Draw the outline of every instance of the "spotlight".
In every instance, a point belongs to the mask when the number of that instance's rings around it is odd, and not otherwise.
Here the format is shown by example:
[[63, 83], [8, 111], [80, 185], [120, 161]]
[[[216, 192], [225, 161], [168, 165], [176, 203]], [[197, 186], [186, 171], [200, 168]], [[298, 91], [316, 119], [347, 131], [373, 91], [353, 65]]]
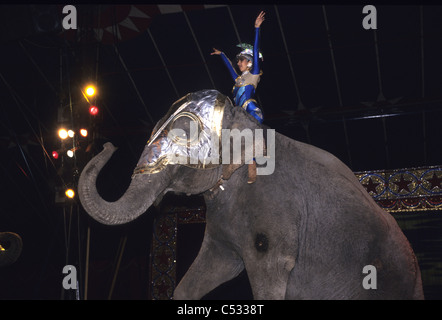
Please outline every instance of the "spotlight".
[[68, 133], [66, 129], [63, 128], [59, 130], [58, 133], [59, 137], [64, 140], [65, 139], [68, 137]]
[[81, 130], [80, 128], [80, 135], [84, 137], [87, 137], [88, 133], [87, 129], [82, 128]]
[[71, 158], [74, 156], [74, 151], [72, 150], [68, 150], [67, 152], [67, 156]]
[[86, 87], [85, 92], [87, 96], [91, 97], [95, 95], [96, 93], [96, 88], [94, 86], [90, 85]]
[[98, 109], [96, 106], [92, 105], [91, 107], [90, 105], [89, 112], [90, 114], [94, 116], [97, 115], [99, 110]]
[[68, 130], [67, 134], [68, 134], [69, 137], [73, 138], [75, 133], [74, 132], [73, 130]]
[[65, 193], [65, 194], [67, 197], [72, 199], [75, 195], [75, 192], [71, 189], [67, 189]]

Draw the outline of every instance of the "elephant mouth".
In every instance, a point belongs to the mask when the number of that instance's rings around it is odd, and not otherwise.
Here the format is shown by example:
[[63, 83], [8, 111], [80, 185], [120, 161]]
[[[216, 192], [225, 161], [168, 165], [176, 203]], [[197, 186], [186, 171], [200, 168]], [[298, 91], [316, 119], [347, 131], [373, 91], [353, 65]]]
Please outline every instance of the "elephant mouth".
[[221, 165], [219, 147], [221, 138], [222, 122], [224, 114], [224, 108], [228, 98], [215, 90], [205, 90], [195, 93], [190, 93], [173, 104], [164, 118], [157, 124], [153, 133], [147, 144], [133, 173], [132, 178], [139, 174], [154, 174], [160, 172], [169, 164], [179, 164], [198, 169], [208, 169]]

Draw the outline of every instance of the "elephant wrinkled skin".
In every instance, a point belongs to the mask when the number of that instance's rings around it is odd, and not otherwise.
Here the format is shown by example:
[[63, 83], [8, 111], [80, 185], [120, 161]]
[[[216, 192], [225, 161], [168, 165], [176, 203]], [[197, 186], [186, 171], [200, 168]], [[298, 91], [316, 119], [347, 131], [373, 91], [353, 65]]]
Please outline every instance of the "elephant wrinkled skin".
[[[203, 169], [179, 164], [168, 164], [156, 173], [135, 174], [127, 191], [118, 201], [112, 203], [102, 199], [96, 190], [96, 180], [100, 171], [116, 149], [109, 142], [104, 146], [104, 150], [89, 162], [82, 173], [79, 182], [80, 199], [86, 211], [99, 222], [112, 225], [129, 222], [145, 212], [157, 198], [170, 191], [189, 194], [203, 194], [206, 202], [206, 226], [203, 243], [197, 257], [175, 290], [174, 299], [199, 299], [221, 284], [236, 277], [245, 267], [255, 299], [424, 299], [419, 267], [411, 246], [392, 216], [377, 205], [348, 167], [328, 152], [276, 133], [274, 143], [275, 170], [271, 175], [258, 175], [255, 183], [247, 184], [248, 166], [243, 164], [222, 164]], [[224, 97], [223, 129], [263, 129], [261, 125], [241, 108], [235, 107]], [[364, 277], [369, 276], [362, 272], [367, 265], [374, 266], [376, 271], [376, 289], [366, 289], [363, 285]], [[189, 95], [196, 99], [203, 94], [222, 94], [209, 90]], [[163, 118], [157, 125], [156, 130], [167, 119]]]

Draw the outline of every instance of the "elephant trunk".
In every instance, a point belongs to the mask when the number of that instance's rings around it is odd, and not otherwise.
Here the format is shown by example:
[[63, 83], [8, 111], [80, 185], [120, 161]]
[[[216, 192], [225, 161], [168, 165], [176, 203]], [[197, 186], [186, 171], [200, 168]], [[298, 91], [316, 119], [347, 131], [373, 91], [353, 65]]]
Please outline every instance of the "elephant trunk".
[[109, 202], [103, 199], [99, 194], [96, 187], [96, 181], [99, 173], [110, 158], [117, 148], [110, 143], [106, 143], [102, 152], [95, 156], [85, 167], [80, 176], [78, 186], [79, 197], [82, 204], [87, 213], [98, 222], [108, 225], [120, 225], [134, 220], [146, 211], [152, 204], [158, 196], [166, 187], [166, 180], [163, 173], [159, 173], [150, 175], [138, 175], [133, 178], [129, 187], [123, 196], [118, 200], [114, 202]]
[[12, 232], [0, 232], [0, 266], [6, 266], [14, 263], [18, 259], [20, 255], [22, 250], [22, 246], [23, 246], [21, 237], [17, 234]]

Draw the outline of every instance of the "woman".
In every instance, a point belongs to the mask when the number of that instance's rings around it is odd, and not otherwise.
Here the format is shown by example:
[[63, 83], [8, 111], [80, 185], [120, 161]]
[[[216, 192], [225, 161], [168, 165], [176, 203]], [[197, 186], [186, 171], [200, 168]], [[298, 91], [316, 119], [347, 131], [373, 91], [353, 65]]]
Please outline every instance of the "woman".
[[[253, 98], [262, 73], [260, 72], [259, 61], [262, 57], [259, 52], [259, 33], [260, 27], [264, 19], [265, 12], [261, 11], [255, 21], [255, 38], [253, 47], [253, 51], [250, 45], [244, 44], [237, 45], [243, 49], [237, 56], [237, 65], [242, 75], [238, 75], [230, 61], [223, 52], [215, 48], [211, 55], [220, 55], [224, 63], [228, 69], [235, 83], [233, 90], [234, 101], [235, 105], [243, 108], [255, 118], [261, 124], [263, 120], [263, 114], [258, 106], [257, 101]], [[254, 183], [256, 180], [256, 161], [254, 158], [252, 163], [248, 165], [248, 183]]]
[[261, 124], [263, 120], [263, 116], [255, 98], [254, 100], [255, 91], [259, 82], [261, 74], [259, 64], [260, 55], [259, 50], [259, 33], [260, 27], [264, 19], [265, 12], [261, 11], [255, 21], [255, 42], [254, 40], [253, 51], [250, 45], [244, 44], [237, 45], [245, 49], [237, 55], [237, 65], [242, 75], [238, 75], [230, 61], [223, 52], [215, 48], [211, 55], [220, 55], [224, 63], [227, 67], [235, 83], [233, 90], [234, 101], [235, 105], [243, 108], [259, 121]]

